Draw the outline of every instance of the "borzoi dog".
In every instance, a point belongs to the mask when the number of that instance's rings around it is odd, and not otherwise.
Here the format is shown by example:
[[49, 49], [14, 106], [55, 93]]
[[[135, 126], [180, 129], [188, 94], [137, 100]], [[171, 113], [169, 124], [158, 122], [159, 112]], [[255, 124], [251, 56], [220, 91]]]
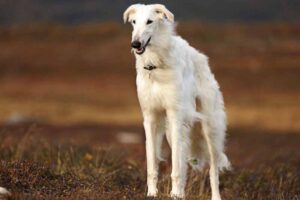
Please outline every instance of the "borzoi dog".
[[165, 134], [172, 151], [172, 184], [171, 197], [184, 198], [188, 163], [194, 168], [200, 169], [206, 163], [210, 163], [210, 180], [213, 200], [221, 200], [219, 192], [219, 169], [228, 168], [230, 164], [224, 152], [224, 143], [226, 127], [226, 116], [224, 110], [223, 98], [216, 80], [209, 67], [207, 57], [193, 48], [184, 40], [174, 32], [174, 16], [164, 5], [156, 4], [147, 5], [136, 4], [129, 7], [123, 14], [124, 22], [130, 22], [133, 27], [131, 46], [136, 58], [136, 64], [137, 76], [136, 80], [138, 96], [144, 120], [144, 126], [146, 137], [147, 174], [148, 196], [157, 196], [158, 166], [161, 156], [161, 145]]

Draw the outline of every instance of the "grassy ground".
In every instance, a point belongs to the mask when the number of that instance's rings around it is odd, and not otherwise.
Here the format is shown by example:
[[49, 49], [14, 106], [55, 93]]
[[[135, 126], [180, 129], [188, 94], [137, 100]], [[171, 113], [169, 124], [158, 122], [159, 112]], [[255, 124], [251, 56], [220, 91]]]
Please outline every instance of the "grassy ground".
[[[146, 189], [145, 171], [146, 167], [143, 141], [133, 144], [124, 144], [118, 143], [117, 135], [122, 131], [131, 131], [139, 137], [143, 136], [142, 127], [108, 126], [95, 125], [61, 126], [37, 125], [24, 125], [16, 127], [2, 127], [1, 143], [0, 184], [8, 188], [12, 193], [12, 198], [23, 198], [27, 199], [38, 198], [52, 199], [56, 198], [71, 199], [145, 199]], [[228, 142], [228, 153], [234, 167], [232, 171], [223, 173], [221, 177], [221, 192], [224, 199], [249, 199], [253, 200], [278, 199], [299, 199], [300, 191], [300, 175], [299, 171], [300, 159], [299, 147], [300, 135], [296, 134], [276, 134], [245, 130], [230, 130]], [[190, 170], [187, 188], [187, 199], [208, 199], [210, 194], [209, 179], [207, 169], [200, 173]], [[159, 183], [160, 199], [167, 199], [171, 185], [170, 178], [170, 160], [160, 166], [162, 172]], [[167, 148], [165, 154], [169, 154]]]
[[[134, 61], [129, 48], [130, 29], [117, 24], [98, 24], [74, 27], [65, 27], [58, 25], [43, 25], [20, 27], [0, 27], [0, 125], [0, 186], [5, 187], [12, 192], [11, 199], [145, 199], [146, 186], [144, 138], [141, 116], [136, 96]], [[240, 25], [234, 24], [216, 25], [193, 23], [179, 24], [179, 31], [191, 44], [209, 55], [212, 68], [224, 94], [229, 121], [229, 132], [227, 150], [234, 171], [226, 172], [221, 176], [221, 192], [224, 199], [277, 200], [300, 199], [300, 176], [299, 172], [300, 160], [299, 146], [300, 142], [300, 86], [299, 81], [300, 67], [300, 29], [298, 24], [276, 24]], [[190, 171], [187, 189], [188, 199], [209, 199], [210, 191], [207, 169], [200, 173]], [[170, 190], [170, 160], [160, 166], [162, 172], [159, 183], [160, 199], [166, 199]], [[124, 143], [123, 135], [130, 135], [131, 143]], [[171, 151], [165, 146], [165, 155], [168, 159]]]

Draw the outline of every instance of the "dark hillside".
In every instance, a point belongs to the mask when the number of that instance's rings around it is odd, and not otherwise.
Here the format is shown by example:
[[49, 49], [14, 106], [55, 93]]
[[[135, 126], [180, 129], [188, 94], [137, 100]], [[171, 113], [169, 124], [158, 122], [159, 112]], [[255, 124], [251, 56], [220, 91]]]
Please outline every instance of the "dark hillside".
[[58, 22], [69, 24], [73, 24], [89, 22], [96, 22], [110, 20], [121, 20], [122, 13], [126, 7], [135, 2], [159, 3], [164, 3], [169, 8], [176, 13], [177, 18], [184, 20], [191, 20], [214, 21], [222, 22], [227, 21], [276, 21], [298, 21], [300, 18], [300, 3], [296, 0], [266, 0], [262, 1], [252, 0], [229, 0], [219, 1], [215, 0], [205, 1], [183, 1], [175, 0], [167, 2], [163, 1], [140, 1], [118, 0], [114, 1], [106, 0], [91, 0], [87, 1], [81, 0], [71, 0], [73, 1], [61, 0], [0, 0], [0, 24], [4, 24], [8, 25], [17, 23]]

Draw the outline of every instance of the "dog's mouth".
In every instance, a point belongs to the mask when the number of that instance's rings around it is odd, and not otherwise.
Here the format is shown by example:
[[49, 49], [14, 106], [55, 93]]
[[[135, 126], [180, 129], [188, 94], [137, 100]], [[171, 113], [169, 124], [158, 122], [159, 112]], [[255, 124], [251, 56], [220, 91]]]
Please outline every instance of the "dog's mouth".
[[137, 49], [136, 50], [135, 52], [139, 55], [143, 54], [145, 52], [146, 48], [150, 42], [151, 38], [150, 36], [149, 38], [143, 47], [141, 47]]

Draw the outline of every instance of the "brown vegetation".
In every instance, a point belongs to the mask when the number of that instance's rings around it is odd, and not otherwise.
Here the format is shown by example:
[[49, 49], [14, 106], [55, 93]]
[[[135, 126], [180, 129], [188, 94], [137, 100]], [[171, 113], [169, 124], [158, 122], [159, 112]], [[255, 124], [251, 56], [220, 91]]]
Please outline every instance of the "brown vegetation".
[[[13, 193], [13, 198], [40, 199], [80, 199], [84, 198], [91, 199], [145, 199], [146, 189], [146, 168], [144, 146], [143, 142], [136, 144], [129, 144], [125, 145], [117, 142], [116, 137], [119, 131], [138, 131], [134, 134], [142, 135], [142, 128], [138, 127], [98, 125], [57, 126], [39, 125], [21, 125], [23, 126], [2, 127], [0, 163], [0, 185], [8, 188]], [[228, 153], [234, 167], [232, 171], [224, 173], [221, 177], [221, 192], [225, 199], [247, 199], [251, 200], [280, 199], [298, 199], [300, 194], [300, 176], [298, 167], [300, 163], [300, 155], [298, 149], [298, 145], [300, 141], [300, 136], [296, 134], [275, 135], [271, 133], [233, 129], [231, 129], [228, 141]], [[190, 171], [187, 189], [188, 199], [209, 199], [210, 191], [208, 172], [205, 170], [201, 173]], [[161, 164], [161, 174], [159, 183], [160, 199], [167, 199], [170, 191], [170, 161]], [[166, 148], [165, 155], [170, 153]]]

